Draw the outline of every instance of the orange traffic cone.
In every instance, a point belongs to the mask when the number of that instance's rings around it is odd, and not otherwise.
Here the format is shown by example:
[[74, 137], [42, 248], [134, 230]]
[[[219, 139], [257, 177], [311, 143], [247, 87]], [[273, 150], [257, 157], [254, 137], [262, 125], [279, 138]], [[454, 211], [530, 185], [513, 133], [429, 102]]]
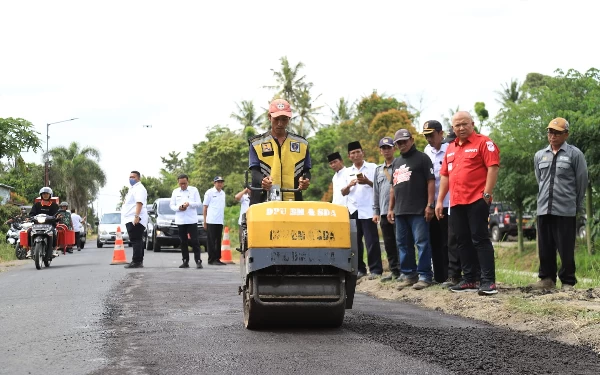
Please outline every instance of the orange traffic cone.
[[224, 229], [224, 236], [222, 241], [221, 250], [221, 257], [220, 261], [227, 264], [233, 264], [232, 255], [230, 247], [229, 230], [230, 229], [226, 226]]
[[127, 263], [125, 251], [120, 227], [121, 226], [117, 227], [115, 243], [113, 255], [113, 259], [111, 265]]

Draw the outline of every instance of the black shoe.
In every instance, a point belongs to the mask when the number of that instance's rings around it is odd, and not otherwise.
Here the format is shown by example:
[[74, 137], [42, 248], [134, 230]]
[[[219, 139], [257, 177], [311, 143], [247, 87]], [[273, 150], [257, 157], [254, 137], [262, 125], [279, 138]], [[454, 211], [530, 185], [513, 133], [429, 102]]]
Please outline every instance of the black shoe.
[[197, 262], [196, 264], [196, 268], [198, 269], [202, 269], [203, 267], [202, 263], [201, 262]]
[[81, 248], [77, 248], [77, 251], [81, 251]]
[[189, 268], [189, 261], [183, 260], [182, 266], [181, 264], [179, 267], [180, 268]]
[[227, 265], [219, 260], [217, 260], [215, 261], [208, 262], [208, 264], [213, 265], [219, 266], [223, 265]]
[[72, 249], [68, 249], [67, 252], [72, 254], [73, 252], [73, 250]]
[[358, 271], [357, 274], [357, 280], [361, 278], [366, 276], [366, 272]]
[[461, 282], [449, 288], [450, 291], [455, 292], [477, 292], [479, 288], [479, 287], [476, 282], [468, 282], [464, 280], [461, 281]]
[[482, 296], [486, 295], [490, 295], [497, 294], [498, 292], [496, 286], [494, 282], [482, 282], [478, 290], [478, 294]]
[[124, 268], [142, 268], [144, 267], [142, 262], [132, 262], [124, 266]]

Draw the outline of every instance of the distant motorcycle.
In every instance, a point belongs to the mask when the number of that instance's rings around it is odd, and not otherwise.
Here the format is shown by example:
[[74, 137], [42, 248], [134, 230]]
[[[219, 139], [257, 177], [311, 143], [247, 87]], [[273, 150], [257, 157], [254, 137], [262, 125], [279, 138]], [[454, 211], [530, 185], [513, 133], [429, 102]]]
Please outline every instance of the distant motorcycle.
[[20, 238], [20, 232], [27, 231], [31, 227], [33, 223], [29, 222], [25, 222], [19, 223], [14, 221], [7, 232], [6, 237], [7, 242], [15, 246], [15, 255], [17, 259], [21, 260], [26, 258], [27, 249], [21, 245]]
[[53, 224], [56, 224], [56, 217], [43, 214], [39, 214], [33, 217], [33, 224], [31, 227], [29, 243], [31, 250], [31, 256], [35, 263], [36, 269], [40, 270], [43, 262], [45, 267], [50, 267], [50, 264], [53, 258], [53, 239], [57, 234]]

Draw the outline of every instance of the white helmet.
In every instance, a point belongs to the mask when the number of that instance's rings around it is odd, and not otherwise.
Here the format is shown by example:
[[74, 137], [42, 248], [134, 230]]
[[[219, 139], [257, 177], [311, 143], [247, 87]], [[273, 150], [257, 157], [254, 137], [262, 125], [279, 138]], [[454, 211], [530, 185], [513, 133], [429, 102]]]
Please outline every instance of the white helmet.
[[49, 187], [45, 187], [41, 188], [39, 192], [41, 198], [42, 193], [49, 193], [51, 197], [53, 193], [51, 188]]

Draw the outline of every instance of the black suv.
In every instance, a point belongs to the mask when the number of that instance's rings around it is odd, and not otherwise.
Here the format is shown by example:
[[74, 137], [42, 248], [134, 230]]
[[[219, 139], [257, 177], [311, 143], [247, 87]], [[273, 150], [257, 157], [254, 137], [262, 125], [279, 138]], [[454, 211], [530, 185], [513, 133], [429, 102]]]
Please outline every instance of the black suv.
[[[149, 218], [145, 238], [146, 249], [160, 252], [162, 246], [172, 246], [176, 248], [180, 246], [180, 241], [178, 231], [178, 227], [175, 223], [175, 213], [170, 207], [170, 198], [159, 198], [152, 204], [152, 209], [148, 211]], [[207, 249], [207, 234], [203, 227], [204, 219], [202, 206], [197, 208], [198, 226], [198, 234], [200, 245]]]
[[[517, 224], [517, 216], [508, 203], [502, 202], [491, 202], [489, 209], [489, 218], [488, 227], [492, 241], [498, 242], [506, 239], [507, 235], [516, 236], [518, 231]], [[532, 240], [536, 238], [536, 229], [533, 216], [529, 213], [524, 213], [522, 225], [523, 234], [527, 239]]]

